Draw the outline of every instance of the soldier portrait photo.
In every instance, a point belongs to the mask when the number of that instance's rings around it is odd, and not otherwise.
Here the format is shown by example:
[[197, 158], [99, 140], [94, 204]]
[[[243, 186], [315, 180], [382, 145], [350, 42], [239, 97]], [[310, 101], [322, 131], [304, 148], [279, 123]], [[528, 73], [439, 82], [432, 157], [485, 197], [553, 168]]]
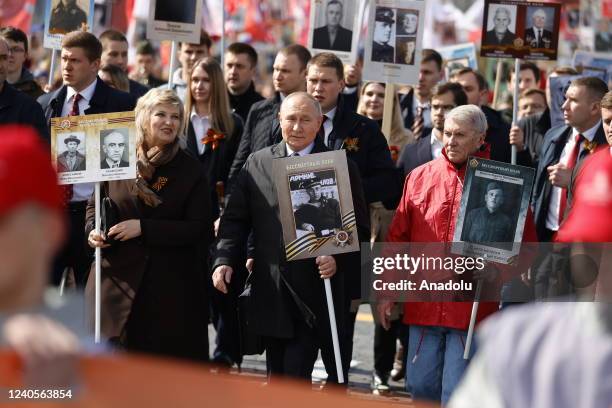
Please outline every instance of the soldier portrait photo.
[[[477, 183], [474, 196], [470, 197], [462, 231], [461, 240], [466, 242], [484, 244], [503, 249], [511, 249], [515, 231], [516, 220], [507, 213], [506, 209], [513, 207], [518, 209], [518, 205], [513, 204], [510, 199], [510, 191], [511, 185], [508, 183], [493, 181], [489, 179], [481, 179], [481, 183]], [[485, 185], [484, 191], [481, 187]], [[480, 194], [476, 193], [480, 189]]]
[[490, 45], [494, 46], [499, 45], [513, 45], [514, 41], [516, 38], [516, 15], [517, 7], [512, 5], [501, 5], [493, 3], [489, 5], [488, 16], [487, 30], [482, 42], [482, 45]]
[[301, 175], [290, 175], [290, 182], [291, 200], [294, 211], [294, 219], [297, 237], [313, 231], [317, 238], [326, 237], [334, 234], [334, 230], [342, 228], [342, 217], [338, 197], [339, 197], [334, 170], [323, 170], [325, 171], [312, 172]]
[[61, 133], [57, 135], [57, 172], [61, 173], [65, 172], [86, 171], [86, 160], [85, 151], [86, 151], [84, 134], [80, 132], [72, 132], [70, 133]]
[[128, 133], [128, 129], [124, 128], [120, 128], [116, 129], [108, 129], [100, 131], [100, 147], [101, 156], [100, 169], [120, 168], [129, 167]]
[[87, 12], [88, 10], [89, 0], [51, 0], [51, 11], [49, 23], [49, 34], [65, 34], [76, 30], [80, 30], [87, 25], [88, 16]]
[[400, 36], [405, 35], [412, 36], [416, 36], [418, 28], [419, 20], [419, 10], [407, 9], [397, 9], [398, 22], [397, 27], [397, 35]]
[[[353, 17], [355, 13], [354, 6], [354, 2], [345, 2], [338, 0], [330, 0], [325, 3], [325, 8], [320, 7], [316, 15], [314, 24], [315, 28], [312, 35], [312, 48], [347, 52], [351, 51], [353, 31], [352, 32]], [[324, 17], [321, 15], [324, 10]]]
[[527, 7], [525, 30], [524, 38], [525, 44], [530, 46], [532, 48], [551, 48], [553, 44], [553, 29], [555, 8], [539, 7]]
[[394, 47], [389, 44], [393, 41], [392, 40], [395, 22], [394, 18], [395, 14], [393, 9], [385, 7], [376, 7], [375, 16], [375, 22], [372, 47], [371, 61], [378, 62], [383, 62], [394, 63]]

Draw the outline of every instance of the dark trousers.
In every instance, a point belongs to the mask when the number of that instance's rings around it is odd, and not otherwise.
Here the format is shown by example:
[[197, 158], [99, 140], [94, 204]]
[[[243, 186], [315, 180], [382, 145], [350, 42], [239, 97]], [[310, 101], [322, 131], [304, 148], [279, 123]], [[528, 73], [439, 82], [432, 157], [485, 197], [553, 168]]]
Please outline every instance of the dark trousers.
[[93, 251], [87, 244], [87, 238], [85, 235], [85, 219], [86, 201], [70, 203], [67, 209], [68, 233], [67, 241], [59, 254], [54, 263], [53, 272], [51, 279], [54, 285], [59, 285], [65, 268], [70, 267], [73, 271], [76, 284], [80, 289], [85, 286], [92, 261]]
[[401, 319], [391, 321], [391, 326], [389, 330], [385, 330], [380, 324], [375, 325], [374, 346], [374, 370], [379, 373], [390, 373], [393, 367], [396, 351], [396, 341], [399, 338], [403, 345], [407, 338], [407, 334], [403, 334], [408, 331], [404, 329]]

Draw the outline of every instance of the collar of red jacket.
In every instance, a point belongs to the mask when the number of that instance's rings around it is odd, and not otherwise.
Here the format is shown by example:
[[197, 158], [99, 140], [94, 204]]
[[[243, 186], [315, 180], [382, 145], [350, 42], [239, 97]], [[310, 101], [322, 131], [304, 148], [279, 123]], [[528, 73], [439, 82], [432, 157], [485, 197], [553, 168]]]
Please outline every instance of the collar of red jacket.
[[[474, 157], [486, 159], [490, 159], [490, 144], [485, 142], [477, 151], [469, 157]], [[442, 154], [447, 164], [447, 166], [462, 174], [464, 174], [465, 169], [465, 165], [467, 161], [459, 165], [456, 164], [450, 161], [448, 157], [444, 148], [442, 150]]]

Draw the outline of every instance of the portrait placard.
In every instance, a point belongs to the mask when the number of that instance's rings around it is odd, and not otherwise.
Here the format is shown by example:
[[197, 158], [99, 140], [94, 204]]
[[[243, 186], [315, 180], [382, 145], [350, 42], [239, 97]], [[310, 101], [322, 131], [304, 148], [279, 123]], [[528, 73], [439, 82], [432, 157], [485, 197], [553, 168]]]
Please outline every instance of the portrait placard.
[[147, 38], [155, 40], [166, 40], [193, 43], [199, 43], [200, 39], [202, 20], [201, 16], [202, 2], [194, 0], [151, 0], [150, 5], [147, 23]]
[[277, 191], [286, 255], [288, 261], [349, 252], [359, 251], [359, 243], [347, 165], [346, 152], [341, 150], [303, 156], [275, 159], [273, 163], [274, 179]]
[[403, 0], [376, 0], [371, 3], [368, 25], [368, 34], [365, 43], [365, 51], [363, 75], [364, 80], [410, 85], [418, 83], [418, 79], [421, 57], [422, 41], [425, 18], [425, 5], [423, 1]]
[[61, 44], [64, 35], [72, 31], [83, 30], [91, 32], [92, 30], [94, 15], [94, 4], [95, 0], [46, 0], [45, 6], [44, 29], [44, 34], [43, 47], [60, 50]]
[[446, 71], [446, 77], [449, 78], [451, 73], [455, 70], [468, 67], [478, 71], [478, 64], [475, 44], [471, 43], [465, 43], [452, 46], [438, 48], [437, 50], [443, 58]]
[[561, 10], [561, 5], [556, 3], [529, 1], [509, 1], [485, 0], [482, 34], [481, 56], [485, 57], [508, 58], [516, 58], [536, 60], [556, 60], [559, 38], [559, 30]]
[[338, 56], [344, 64], [354, 64], [357, 58], [357, 52], [360, 28], [359, 11], [363, 0], [312, 0], [310, 10], [310, 26], [308, 38], [308, 45], [313, 55], [322, 52], [331, 52]]
[[51, 119], [51, 156], [58, 173], [59, 184], [75, 184], [88, 182], [109, 181], [136, 178], [136, 150], [135, 146], [136, 134], [133, 111], [113, 113], [64, 117]]
[[467, 256], [479, 256], [491, 261], [510, 265], [519, 253], [535, 175], [534, 169], [490, 160], [469, 157], [460, 206], [451, 249], [452, 253]]

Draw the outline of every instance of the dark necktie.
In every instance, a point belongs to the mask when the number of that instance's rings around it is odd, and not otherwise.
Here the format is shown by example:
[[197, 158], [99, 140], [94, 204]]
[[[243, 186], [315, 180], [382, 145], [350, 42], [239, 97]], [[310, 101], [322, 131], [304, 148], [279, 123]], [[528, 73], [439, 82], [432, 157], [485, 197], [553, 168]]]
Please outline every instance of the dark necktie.
[[417, 106], [416, 113], [413, 124], [411, 129], [414, 135], [415, 139], [418, 139], [422, 136], [424, 124], [423, 111], [424, 110], [422, 106]]
[[319, 129], [317, 133], [317, 137], [324, 143], [325, 143], [325, 132], [324, 125], [328, 118], [326, 115], [323, 115], [321, 124]]
[[[577, 162], [578, 157], [580, 149], [582, 142], [585, 138], [582, 134], [577, 134], [575, 137], [575, 144], [568, 158], [567, 163], [567, 169], [573, 170]], [[561, 193], [561, 197], [558, 218], [560, 226], [563, 220], [565, 212], [567, 205], [567, 188], [562, 188]]]
[[[84, 97], [78, 93], [74, 95], [72, 104], [71, 109], [68, 116], [79, 116], [80, 112], [78, 102]], [[70, 202], [72, 198], [74, 193], [72, 184], [68, 184], [64, 186], [64, 198], [66, 203]], [[68, 169], [72, 171], [74, 169]]]
[[301, 155], [297, 152], [293, 152], [289, 157], [298, 157]]

